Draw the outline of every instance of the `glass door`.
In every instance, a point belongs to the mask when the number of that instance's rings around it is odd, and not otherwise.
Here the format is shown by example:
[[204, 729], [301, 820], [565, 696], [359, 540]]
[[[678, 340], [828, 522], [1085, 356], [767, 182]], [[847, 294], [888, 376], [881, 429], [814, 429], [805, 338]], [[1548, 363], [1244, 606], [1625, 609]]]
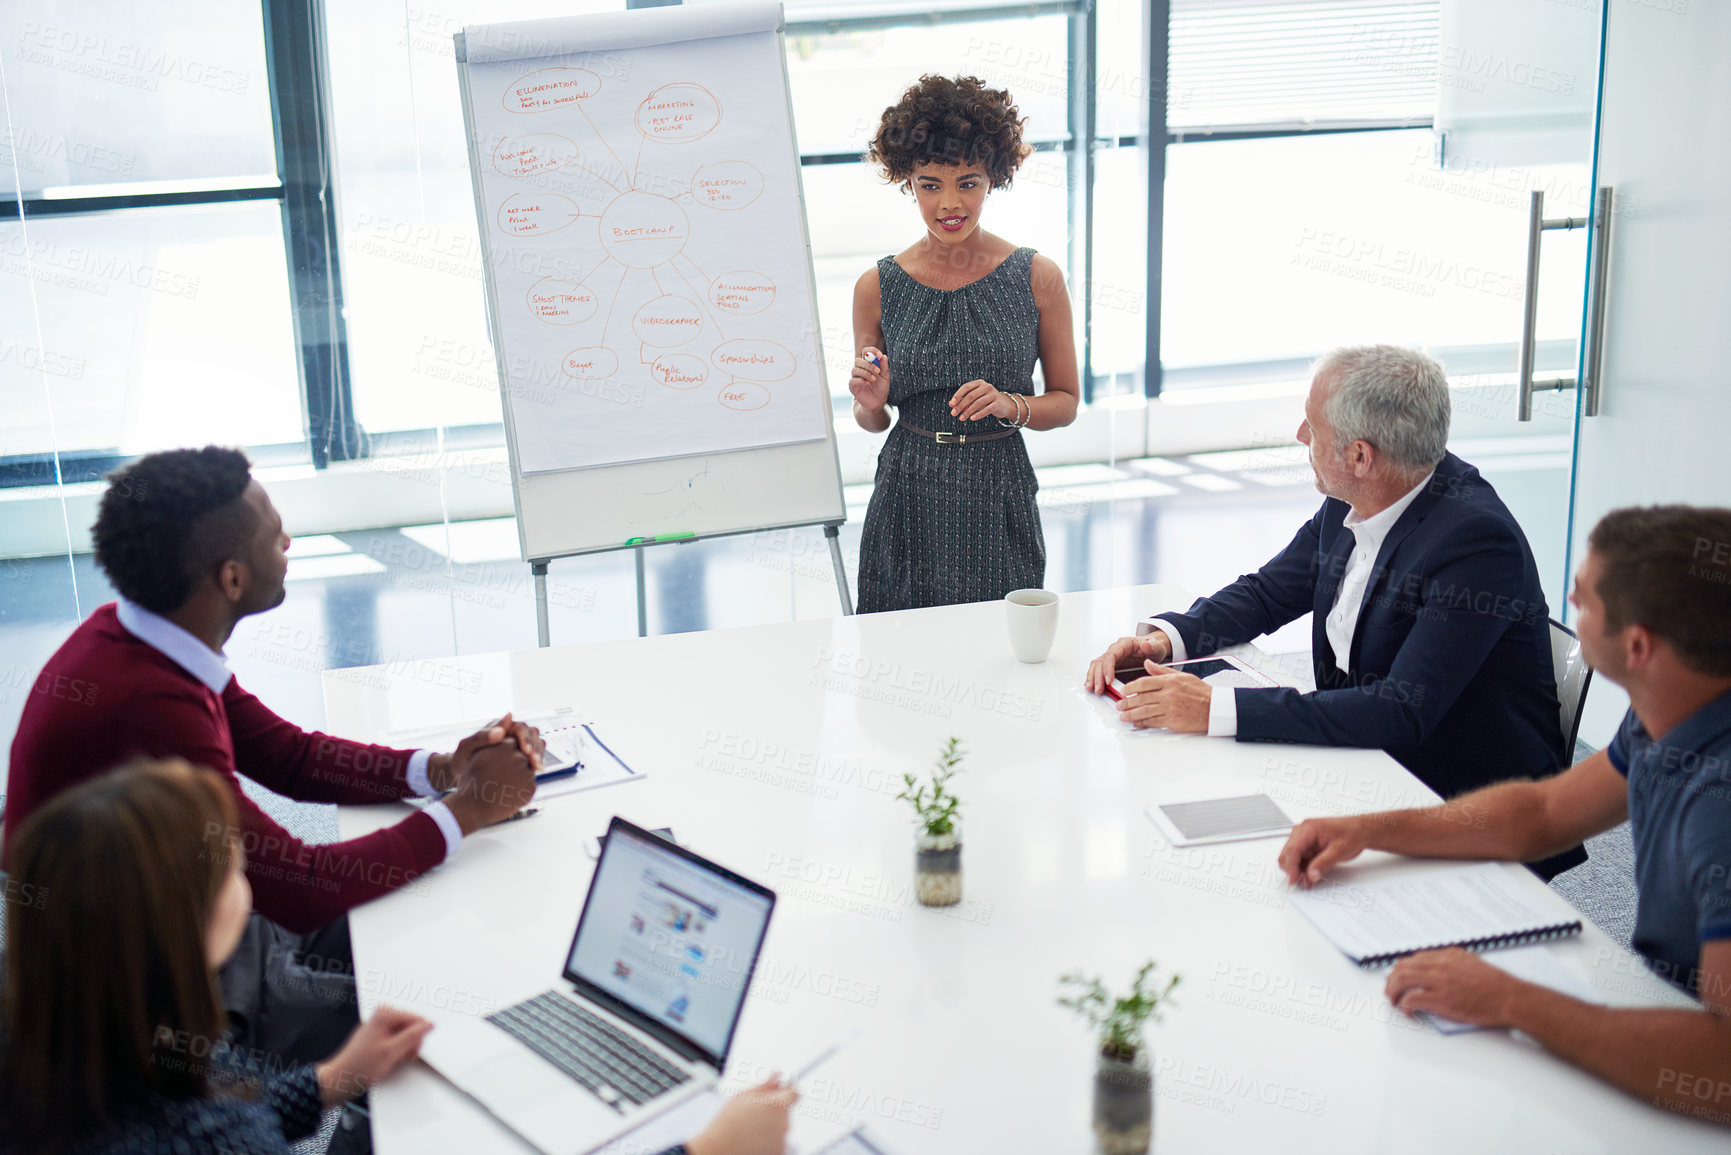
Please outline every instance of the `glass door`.
[[[1554, 223], [1588, 217], [1600, 26], [1600, 0], [1412, 0], [1404, 5], [1360, 0], [1174, 0], [1172, 7], [1161, 331], [1160, 402], [1150, 412], [1149, 449], [1161, 452], [1162, 432], [1218, 401], [1250, 428], [1243, 441], [1274, 463], [1303, 460], [1293, 442], [1310, 360], [1335, 344], [1385, 342], [1421, 347], [1445, 363], [1453, 386], [1452, 449], [1489, 477], [1525, 529], [1537, 557], [1552, 615], [1560, 618], [1566, 586], [1566, 535], [1576, 404], [1573, 389], [1537, 391], [1523, 421], [1517, 383], [1526, 308], [1529, 221], [1534, 193], [1543, 193], [1542, 217]], [[1574, 376], [1582, 327], [1588, 249], [1586, 227], [1543, 229], [1533, 316], [1534, 377], [1540, 382]]]
[[1491, 292], [1500, 301], [1501, 339], [1449, 359], [1455, 406], [1451, 449], [1479, 466], [1520, 521], [1536, 554], [1552, 618], [1564, 620], [1569, 583], [1567, 526], [1575, 453], [1579, 374], [1588, 273], [1589, 221], [1593, 210], [1592, 154], [1599, 73], [1601, 6], [1596, 0], [1564, 5], [1548, 0], [1448, 0], [1442, 10], [1437, 124], [1439, 163], [1427, 182], [1437, 191], [1456, 198], [1489, 196], [1485, 242], [1497, 246]]

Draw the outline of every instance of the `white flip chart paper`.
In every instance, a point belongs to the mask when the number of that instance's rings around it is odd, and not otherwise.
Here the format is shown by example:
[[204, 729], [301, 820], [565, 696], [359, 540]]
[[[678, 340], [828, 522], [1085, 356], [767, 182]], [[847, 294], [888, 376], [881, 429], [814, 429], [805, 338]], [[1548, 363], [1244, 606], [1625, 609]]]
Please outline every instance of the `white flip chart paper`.
[[596, 45], [609, 45], [607, 16], [546, 23], [562, 42], [554, 55], [499, 60], [476, 29], [467, 66], [477, 180], [499, 315], [495, 318], [521, 473], [527, 474], [787, 444], [824, 438], [826, 410], [801, 203], [777, 23], [748, 19], [749, 31], [728, 35], [713, 11], [676, 28], [706, 38], [569, 50], [593, 20]]

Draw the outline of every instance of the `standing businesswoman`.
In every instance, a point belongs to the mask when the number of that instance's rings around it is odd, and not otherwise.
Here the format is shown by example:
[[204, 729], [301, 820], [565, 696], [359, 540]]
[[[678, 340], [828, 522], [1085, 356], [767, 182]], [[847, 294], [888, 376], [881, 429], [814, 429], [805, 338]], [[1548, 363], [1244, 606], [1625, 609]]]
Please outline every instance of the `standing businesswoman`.
[[[861, 612], [994, 600], [1015, 589], [1043, 585], [1046, 553], [1035, 498], [1037, 485], [1021, 431], [1058, 428], [1073, 421], [1080, 395], [1070, 300], [1058, 264], [980, 227], [989, 192], [1007, 188], [1032, 148], [1024, 143], [1018, 110], [1005, 90], [986, 88], [977, 78], [926, 75], [884, 112], [868, 153], [886, 178], [913, 195], [924, 232], [908, 249], [879, 261], [856, 284], [853, 306], [856, 356], [850, 382], [855, 420], [871, 433], [891, 428], [891, 407], [899, 417], [879, 456], [876, 484], [863, 529], [858, 599]], [[1032, 377], [1038, 363], [1045, 390], [1036, 395]]]
[[[43, 806], [19, 829], [11, 849], [12, 875], [4, 886], [7, 950], [0, 1035], [0, 1152], [12, 1155], [279, 1155], [318, 1127], [322, 1110], [358, 1095], [415, 1057], [431, 1022], [382, 1006], [325, 1063], [298, 1066], [229, 1045], [217, 974], [245, 931], [252, 903], [232, 794], [217, 774], [176, 761], [137, 762], [68, 790]], [[730, 1101], [702, 1133], [685, 1144], [688, 1155], [781, 1155], [795, 1092], [773, 1079]]]

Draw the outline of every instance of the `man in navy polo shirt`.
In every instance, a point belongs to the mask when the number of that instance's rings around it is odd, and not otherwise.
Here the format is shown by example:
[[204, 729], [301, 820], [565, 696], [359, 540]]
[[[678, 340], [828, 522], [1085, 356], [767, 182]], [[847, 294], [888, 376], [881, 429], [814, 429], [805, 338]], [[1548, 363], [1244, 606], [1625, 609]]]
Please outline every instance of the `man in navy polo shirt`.
[[1592, 667], [1627, 690], [1632, 706], [1611, 745], [1552, 779], [1495, 785], [1433, 808], [1301, 822], [1280, 853], [1280, 864], [1295, 885], [1312, 886], [1332, 867], [1369, 848], [1422, 857], [1532, 861], [1628, 820], [1634, 837], [1638, 902], [1634, 946], [1656, 972], [1700, 1001], [1700, 1010], [1601, 1007], [1522, 981], [1462, 949], [1426, 952], [1404, 959], [1390, 971], [1386, 992], [1408, 1014], [1427, 1011], [1458, 1021], [1522, 1030], [1557, 1055], [1658, 1106], [1731, 1125], [1731, 510], [1671, 506], [1613, 511], [1594, 528], [1573, 595], [1583, 653]]

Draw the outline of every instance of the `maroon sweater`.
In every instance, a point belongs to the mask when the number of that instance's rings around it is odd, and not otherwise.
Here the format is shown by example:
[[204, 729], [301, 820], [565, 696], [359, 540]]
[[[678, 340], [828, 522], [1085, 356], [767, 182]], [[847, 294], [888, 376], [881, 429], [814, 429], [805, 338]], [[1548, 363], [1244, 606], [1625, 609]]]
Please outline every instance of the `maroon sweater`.
[[411, 751], [357, 743], [298, 728], [273, 713], [231, 678], [220, 697], [165, 655], [125, 630], [112, 603], [97, 609], [53, 655], [32, 687], [12, 745], [4, 824], [7, 842], [36, 809], [60, 792], [137, 756], [175, 757], [213, 769], [228, 779], [240, 818], [241, 833], [256, 909], [291, 931], [306, 932], [329, 923], [352, 908], [406, 884], [444, 859], [447, 845], [436, 821], [417, 813], [391, 827], [345, 842], [311, 846], [292, 836], [246, 796], [237, 773], [295, 800], [333, 803], [374, 803], [413, 796], [405, 779]]

